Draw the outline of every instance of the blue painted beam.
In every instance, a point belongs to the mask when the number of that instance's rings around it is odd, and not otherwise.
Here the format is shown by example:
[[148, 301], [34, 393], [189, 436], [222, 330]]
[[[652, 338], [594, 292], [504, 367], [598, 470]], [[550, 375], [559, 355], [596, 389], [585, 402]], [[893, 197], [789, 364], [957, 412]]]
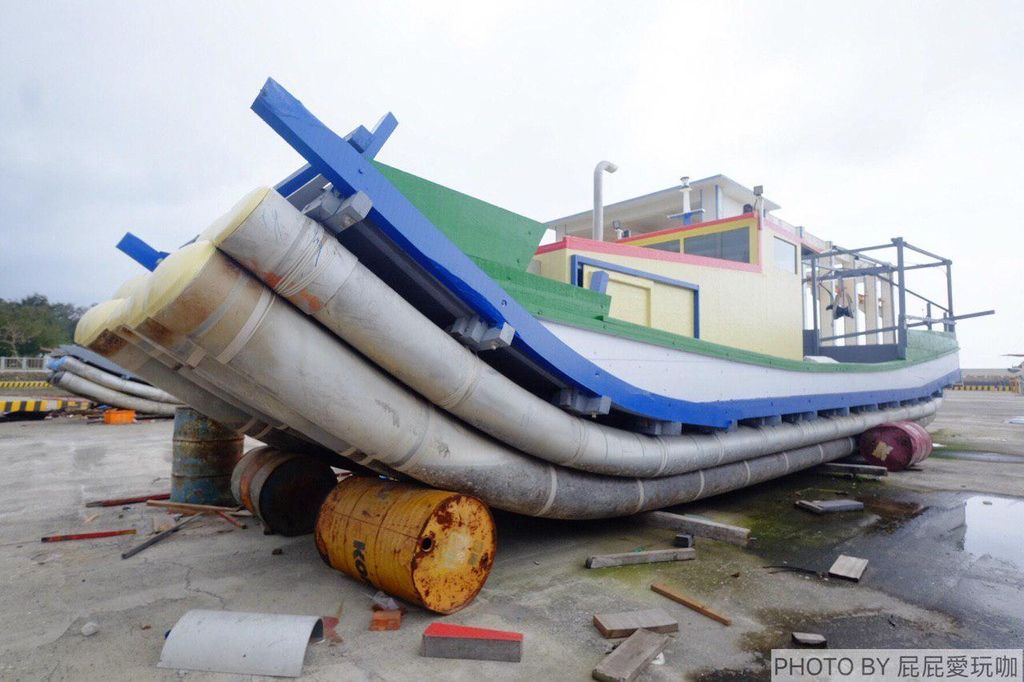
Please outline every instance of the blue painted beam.
[[154, 271], [159, 264], [170, 253], [159, 251], [152, 247], [140, 238], [127, 231], [115, 247], [150, 271]]

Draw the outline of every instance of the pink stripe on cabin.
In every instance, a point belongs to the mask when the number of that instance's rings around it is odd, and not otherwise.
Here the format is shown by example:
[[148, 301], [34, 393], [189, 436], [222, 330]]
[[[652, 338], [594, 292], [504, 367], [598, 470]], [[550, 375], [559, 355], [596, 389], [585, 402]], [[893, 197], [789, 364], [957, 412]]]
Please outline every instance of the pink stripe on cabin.
[[[745, 219], [756, 218], [756, 214], [750, 213], [716, 220], [690, 224], [689, 225], [674, 227], [628, 237], [616, 241], [615, 243], [621, 244], [643, 239], [680, 232], [679, 233], [701, 228], [723, 224], [731, 222], [738, 222]], [[760, 221], [758, 221], [758, 226], [760, 229]]]
[[568, 249], [625, 256], [651, 260], [667, 261], [707, 267], [713, 267], [751, 272], [763, 272], [760, 265], [694, 255], [662, 251], [654, 249], [613, 242], [598, 241], [577, 237], [569, 236], [558, 242], [540, 247], [534, 252], [538, 255], [564, 249]]

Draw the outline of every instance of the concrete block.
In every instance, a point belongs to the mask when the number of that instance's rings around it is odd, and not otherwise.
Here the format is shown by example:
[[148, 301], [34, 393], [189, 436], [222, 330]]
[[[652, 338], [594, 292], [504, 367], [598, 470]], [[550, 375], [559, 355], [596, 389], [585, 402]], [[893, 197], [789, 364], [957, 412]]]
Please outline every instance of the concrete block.
[[516, 662], [521, 661], [523, 637], [521, 633], [480, 628], [444, 623], [433, 623], [423, 632], [421, 655], [428, 657]]

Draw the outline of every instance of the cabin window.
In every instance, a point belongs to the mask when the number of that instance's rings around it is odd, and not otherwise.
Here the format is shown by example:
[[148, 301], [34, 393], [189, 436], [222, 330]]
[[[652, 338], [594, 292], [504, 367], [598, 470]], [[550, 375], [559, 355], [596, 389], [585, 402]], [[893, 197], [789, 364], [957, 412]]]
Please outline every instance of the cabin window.
[[797, 249], [795, 245], [778, 237], [774, 237], [774, 260], [777, 267], [782, 270], [794, 274], [797, 272]]
[[644, 245], [647, 248], [677, 253], [680, 253], [680, 240], [674, 240], [670, 241]]
[[684, 253], [739, 262], [750, 263], [750, 254], [749, 227], [736, 229], [685, 238], [683, 241]]

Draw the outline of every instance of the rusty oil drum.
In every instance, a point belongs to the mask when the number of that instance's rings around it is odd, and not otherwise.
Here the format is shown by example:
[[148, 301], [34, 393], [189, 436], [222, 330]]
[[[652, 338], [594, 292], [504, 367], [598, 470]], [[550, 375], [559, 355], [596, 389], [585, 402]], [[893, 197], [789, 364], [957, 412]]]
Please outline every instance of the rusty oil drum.
[[481, 590], [492, 568], [496, 547], [496, 529], [489, 508], [477, 498], [454, 492], [443, 491], [366, 477], [350, 477], [337, 485], [324, 501], [317, 520], [315, 538], [318, 550], [327, 564], [358, 580], [369, 583], [389, 594], [439, 613], [452, 613], [467, 605]]
[[337, 484], [337, 477], [329, 465], [309, 456], [265, 446], [253, 449], [245, 454], [235, 467], [231, 479], [231, 491], [236, 501], [261, 520], [268, 529], [283, 536], [297, 536], [313, 532], [318, 512], [324, 499]]
[[179, 407], [175, 411], [172, 447], [172, 479], [170, 501], [214, 505], [233, 505], [233, 499], [230, 488], [230, 479], [235, 465], [241, 456], [243, 447], [243, 435], [231, 430], [188, 407]]
[[858, 444], [861, 457], [868, 462], [884, 466], [890, 471], [901, 471], [926, 459], [932, 453], [932, 438], [924, 427], [914, 421], [885, 422], [860, 435]]

